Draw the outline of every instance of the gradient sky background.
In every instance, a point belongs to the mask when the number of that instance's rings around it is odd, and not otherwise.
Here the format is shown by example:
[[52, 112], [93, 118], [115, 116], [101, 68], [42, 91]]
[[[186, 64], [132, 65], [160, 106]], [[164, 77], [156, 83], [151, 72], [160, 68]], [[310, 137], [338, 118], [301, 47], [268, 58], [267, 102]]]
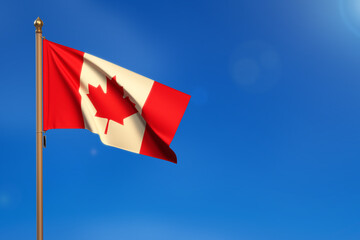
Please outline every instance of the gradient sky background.
[[39, 16], [44, 20], [43, 34], [47, 39], [100, 57], [191, 95], [192, 99], [171, 145], [178, 157], [178, 165], [161, 160], [135, 154], [103, 145], [98, 136], [85, 130], [51, 130], [46, 133], [48, 145], [44, 152], [44, 238], [54, 240], [72, 239], [103, 240], [134, 239], [195, 240], [299, 240], [340, 240], [360, 239], [360, 0], [333, 0], [169, 1], [106, 1], [102, 0], [26, 1], [1, 1], [0, 12], [2, 20], [0, 38], [1, 53], [0, 124], [0, 240], [36, 239], [35, 160], [35, 42], [33, 21]]

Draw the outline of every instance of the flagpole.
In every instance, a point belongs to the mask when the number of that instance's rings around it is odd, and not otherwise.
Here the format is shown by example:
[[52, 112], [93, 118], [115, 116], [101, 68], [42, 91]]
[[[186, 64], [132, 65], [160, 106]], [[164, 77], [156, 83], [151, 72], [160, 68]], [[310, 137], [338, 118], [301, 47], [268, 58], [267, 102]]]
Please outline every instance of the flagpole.
[[43, 21], [39, 17], [35, 20], [34, 25], [36, 29], [35, 33], [36, 43], [36, 208], [37, 230], [37, 240], [43, 240], [43, 125], [42, 96], [42, 31]]

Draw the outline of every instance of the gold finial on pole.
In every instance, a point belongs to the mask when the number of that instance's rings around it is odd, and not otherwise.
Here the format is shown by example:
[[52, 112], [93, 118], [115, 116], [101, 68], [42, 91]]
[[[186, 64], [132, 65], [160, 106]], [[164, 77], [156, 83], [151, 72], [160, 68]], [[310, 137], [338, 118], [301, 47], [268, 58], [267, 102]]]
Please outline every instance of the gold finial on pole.
[[41, 33], [42, 31], [43, 22], [40, 18], [39, 16], [34, 22], [34, 25], [36, 29], [36, 33]]
[[42, 98], [42, 31], [43, 21], [39, 17], [35, 20], [34, 25], [36, 28], [35, 36], [36, 44], [36, 197], [37, 235], [37, 240], [43, 240], [43, 126], [42, 121], [43, 123]]

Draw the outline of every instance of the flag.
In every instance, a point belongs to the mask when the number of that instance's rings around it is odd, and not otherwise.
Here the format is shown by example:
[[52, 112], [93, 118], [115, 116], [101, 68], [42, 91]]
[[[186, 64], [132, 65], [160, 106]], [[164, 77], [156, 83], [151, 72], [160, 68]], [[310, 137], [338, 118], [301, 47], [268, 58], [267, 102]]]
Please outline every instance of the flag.
[[177, 159], [175, 154], [169, 147], [190, 99], [190, 96], [186, 94], [99, 58], [83, 52], [43, 39], [43, 118], [44, 130], [71, 128], [87, 129], [99, 135], [101, 140], [104, 144], [137, 153], [170, 161], [176, 163]]

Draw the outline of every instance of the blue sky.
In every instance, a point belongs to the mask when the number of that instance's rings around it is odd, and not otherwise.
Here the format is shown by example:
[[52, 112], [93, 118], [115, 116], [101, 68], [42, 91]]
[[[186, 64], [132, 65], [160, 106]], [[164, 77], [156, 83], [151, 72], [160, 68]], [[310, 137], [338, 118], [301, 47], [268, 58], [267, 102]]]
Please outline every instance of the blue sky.
[[1, 3], [2, 29], [0, 36], [1, 53], [0, 124], [0, 240], [36, 239], [35, 200], [35, 49], [33, 21], [39, 16], [44, 20], [43, 34], [47, 39], [100, 57], [191, 95], [192, 99], [171, 145], [178, 157], [178, 165], [164, 161], [131, 153], [103, 145], [97, 136], [85, 130], [51, 130], [47, 132], [48, 145], [44, 152], [44, 239], [97, 239], [108, 240], [127, 239], [288, 240], [337, 239], [348, 240], [360, 238], [360, 147], [360, 70], [360, 3], [354, 0], [328, 0], [176, 1], [66, 1], [7, 1]]

